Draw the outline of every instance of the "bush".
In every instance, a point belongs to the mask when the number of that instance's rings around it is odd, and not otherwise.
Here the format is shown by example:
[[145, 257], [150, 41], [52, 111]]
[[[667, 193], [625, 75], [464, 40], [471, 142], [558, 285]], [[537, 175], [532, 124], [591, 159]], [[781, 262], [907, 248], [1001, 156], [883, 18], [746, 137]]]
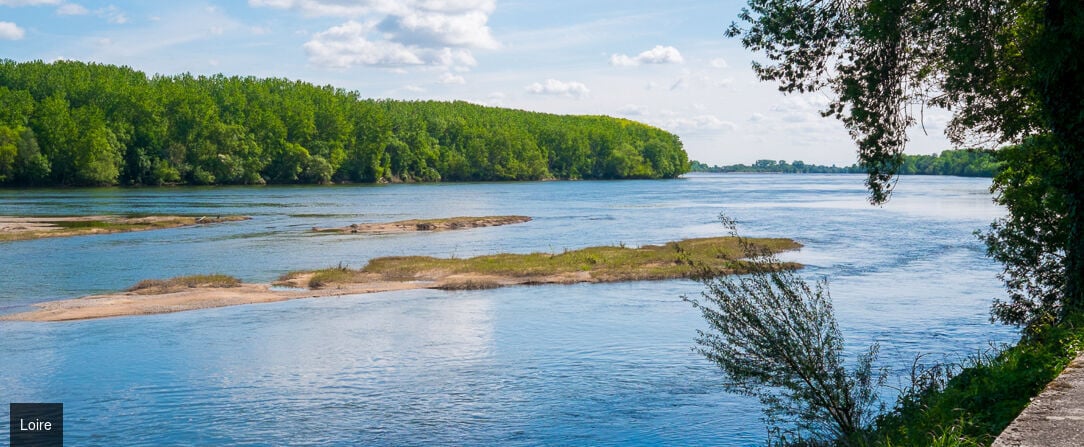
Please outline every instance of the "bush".
[[[883, 409], [876, 392], [887, 376], [885, 370], [875, 371], [873, 366], [879, 346], [875, 344], [857, 359], [856, 365], [850, 371], [844, 366], [843, 339], [836, 322], [826, 281], [819, 281], [812, 287], [768, 252], [743, 243], [750, 270], [749, 275], [720, 277], [710, 275], [702, 281], [709, 289], [702, 294], [703, 301], [684, 298], [699, 309], [709, 325], [710, 331], [698, 331], [698, 351], [721, 368], [730, 379], [725, 386], [728, 391], [758, 398], [763, 405], [770, 432], [783, 443], [797, 445], [851, 444], [862, 441], [877, 414]], [[733, 230], [733, 221], [723, 220]]]

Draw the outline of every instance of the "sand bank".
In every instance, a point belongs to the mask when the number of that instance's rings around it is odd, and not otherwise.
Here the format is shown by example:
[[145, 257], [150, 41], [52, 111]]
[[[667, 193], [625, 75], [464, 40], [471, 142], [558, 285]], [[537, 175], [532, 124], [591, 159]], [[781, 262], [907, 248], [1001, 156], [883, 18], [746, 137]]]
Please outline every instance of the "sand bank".
[[33, 217], [0, 216], [0, 241], [12, 241], [56, 237], [61, 237], [139, 231], [201, 225], [251, 219], [246, 216], [175, 216], [165, 215], [132, 217], [128, 216], [104, 215], [100, 216], [63, 216], [53, 217], [49, 216]]
[[314, 227], [312, 231], [319, 232], [346, 233], [380, 234], [414, 232], [423, 231], [443, 231], [507, 225], [528, 222], [532, 218], [525, 216], [484, 216], [482, 217], [457, 217], [433, 219], [416, 219], [382, 223], [353, 224], [349, 226], [336, 228], [324, 228]]
[[[739, 260], [743, 248], [734, 237], [694, 239], [635, 248], [621, 246], [592, 247], [560, 253], [498, 254], [462, 259], [413, 256], [376, 258], [363, 268], [355, 270], [343, 267], [289, 273], [272, 284], [243, 284], [227, 275], [199, 275], [163, 280], [145, 280], [126, 292], [33, 304], [36, 310], [1, 316], [0, 320], [44, 322], [155, 314], [244, 304], [415, 289], [468, 290], [532, 284], [560, 284], [692, 278], [703, 274], [706, 269], [718, 275], [748, 272], [751, 263]], [[773, 252], [799, 249], [801, 245], [789, 239], [748, 239], [755, 245]], [[778, 268], [801, 268], [797, 263], [780, 263]]]

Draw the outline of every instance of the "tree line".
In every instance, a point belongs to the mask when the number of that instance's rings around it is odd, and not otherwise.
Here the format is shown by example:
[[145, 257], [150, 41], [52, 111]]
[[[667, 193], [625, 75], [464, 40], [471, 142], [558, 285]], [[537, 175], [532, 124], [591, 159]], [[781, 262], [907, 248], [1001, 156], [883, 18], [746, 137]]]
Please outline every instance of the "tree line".
[[629, 120], [600, 116], [565, 116], [481, 106], [464, 102], [408, 101], [363, 99], [358, 92], [277, 78], [145, 74], [127, 67], [69, 61], [47, 63], [0, 60], [0, 185], [94, 185], [233, 184], [419, 181], [460, 181], [580, 179], [673, 178], [689, 170], [687, 156], [677, 135]]
[[[903, 155], [897, 174], [902, 175], [947, 175], [973, 177], [993, 177], [998, 171], [1001, 165], [992, 151], [962, 149], [943, 151], [939, 154], [923, 155]], [[845, 166], [808, 164], [800, 160], [793, 161], [789, 163], [784, 160], [777, 161], [763, 159], [750, 165], [740, 164], [717, 166], [711, 166], [694, 160], [690, 162], [690, 172], [723, 172], [784, 173], [867, 173], [866, 168], [856, 164]]]

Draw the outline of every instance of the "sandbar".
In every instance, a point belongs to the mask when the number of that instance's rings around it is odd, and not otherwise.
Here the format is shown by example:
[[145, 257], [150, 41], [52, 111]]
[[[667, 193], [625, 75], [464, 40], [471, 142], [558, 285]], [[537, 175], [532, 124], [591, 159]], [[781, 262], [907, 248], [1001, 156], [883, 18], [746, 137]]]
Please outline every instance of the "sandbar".
[[313, 232], [376, 234], [386, 234], [411, 232], [461, 230], [466, 229], [507, 225], [528, 222], [532, 220], [529, 216], [485, 216], [479, 217], [469, 216], [429, 219], [414, 219], [390, 222], [378, 223], [353, 224], [345, 227], [331, 228], [324, 228], [314, 227]]
[[[416, 289], [467, 290], [523, 285], [589, 283], [690, 278], [748, 272], [753, 265], [739, 256], [743, 247], [734, 237], [692, 239], [634, 248], [619, 246], [592, 247], [558, 253], [504, 254], [478, 256], [464, 259], [411, 256], [376, 258], [359, 270], [341, 266], [319, 270], [288, 273], [272, 284], [245, 284], [225, 275], [198, 275], [167, 280], [150, 280], [141, 282], [128, 291], [34, 304], [35, 310], [0, 316], [0, 320], [40, 322], [80, 320], [122, 316], [158, 314], [245, 304]], [[771, 253], [800, 249], [801, 244], [789, 239], [771, 238], [746, 240]], [[797, 269], [800, 263], [779, 262], [776, 268]]]
[[152, 230], [211, 224], [225, 222], [248, 220], [248, 216], [173, 216], [169, 215], [135, 216], [102, 215], [98, 216], [42, 216], [34, 217], [0, 216], [0, 241], [16, 241], [55, 237], [62, 237]]

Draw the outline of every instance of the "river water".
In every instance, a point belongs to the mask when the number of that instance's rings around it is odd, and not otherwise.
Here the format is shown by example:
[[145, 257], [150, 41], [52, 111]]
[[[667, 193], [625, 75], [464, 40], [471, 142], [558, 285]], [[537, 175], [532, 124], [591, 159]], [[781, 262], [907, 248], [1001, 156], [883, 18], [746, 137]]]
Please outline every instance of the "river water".
[[[8, 402], [63, 402], [68, 445], [757, 445], [766, 437], [756, 401], [724, 392], [719, 370], [692, 350], [702, 317], [679, 297], [698, 294], [704, 287], [689, 280], [629, 283], [531, 286], [459, 292], [420, 290], [240, 306], [170, 314], [60, 323], [0, 322], [0, 406]], [[905, 176], [887, 207], [868, 206], [861, 175], [806, 175], [691, 174], [678, 180], [292, 187], [0, 190], [1, 215], [72, 215], [140, 213], [253, 216], [251, 221], [203, 227], [6, 243], [0, 244], [0, 314], [26, 310], [31, 303], [122, 289], [142, 279], [221, 271], [248, 281], [268, 281], [287, 271], [344, 264], [358, 268], [373, 257], [407, 254], [462, 257], [499, 252], [554, 252], [601, 244], [639, 245], [726, 233], [716, 220], [720, 212], [736, 219], [744, 235], [792, 237], [806, 246], [784, 258], [807, 264], [802, 274], [811, 280], [827, 276], [849, 352], [877, 341], [898, 386], [917, 355], [954, 361], [1016, 338], [1011, 328], [989, 324], [989, 301], [1002, 293], [997, 264], [985, 258], [983, 245], [971, 234], [1005, 212], [990, 203], [989, 179]], [[307, 229], [413, 218], [524, 214], [535, 219], [525, 224], [451, 232], [390, 235], [315, 235]]]

